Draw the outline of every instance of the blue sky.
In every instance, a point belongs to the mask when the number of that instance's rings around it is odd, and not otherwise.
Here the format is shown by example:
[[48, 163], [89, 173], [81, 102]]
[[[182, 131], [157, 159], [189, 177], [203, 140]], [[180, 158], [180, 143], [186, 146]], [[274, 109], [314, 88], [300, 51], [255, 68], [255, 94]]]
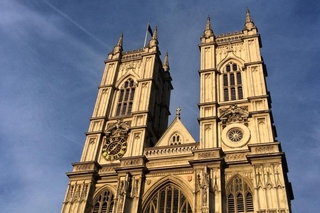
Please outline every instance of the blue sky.
[[149, 21], [153, 29], [157, 24], [160, 49], [164, 55], [168, 51], [174, 89], [172, 93], [171, 113], [178, 107], [182, 108], [182, 120], [194, 137], [198, 139], [198, 118], [199, 86], [198, 74], [199, 66], [199, 54], [198, 45], [205, 26], [206, 18], [210, 16], [214, 34], [218, 34], [242, 30], [245, 19], [245, 11], [248, 6], [253, 19], [261, 35], [263, 47], [262, 53], [269, 75], [267, 79], [268, 88], [271, 93], [274, 119], [278, 134], [278, 138], [286, 155], [289, 167], [289, 179], [292, 183], [295, 196], [292, 206], [293, 213], [303, 212], [307, 213], [316, 212], [320, 207], [318, 192], [320, 185], [320, 103], [318, 96], [320, 89], [320, 70], [318, 64], [320, 57], [320, 2], [316, 0], [230, 0], [220, 1], [214, 0], [182, 1], [95, 0], [91, 1], [81, 0], [2, 0], [0, 4], [0, 147], [2, 153], [0, 157], [0, 205], [3, 212], [53, 213], [60, 211], [68, 182], [65, 172], [72, 171], [71, 163], [79, 161], [88, 127], [104, 66], [104, 61], [122, 33], [124, 34], [124, 50], [140, 49], [143, 45], [146, 27]]

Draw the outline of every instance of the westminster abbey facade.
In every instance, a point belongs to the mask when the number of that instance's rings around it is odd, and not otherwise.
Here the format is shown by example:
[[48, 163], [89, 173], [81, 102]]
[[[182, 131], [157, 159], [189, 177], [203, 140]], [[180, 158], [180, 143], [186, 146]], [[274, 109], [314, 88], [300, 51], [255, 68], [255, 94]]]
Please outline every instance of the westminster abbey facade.
[[290, 202], [293, 198], [291, 185], [287, 177], [288, 170], [284, 153], [276, 137], [271, 110], [271, 100], [266, 84], [267, 70], [260, 53], [261, 43], [257, 29], [247, 9], [243, 31], [239, 32], [215, 35], [208, 17], [199, 45], [200, 53], [200, 65], [199, 76], [200, 80], [199, 121], [200, 139], [196, 141], [186, 128], [180, 118], [180, 109], [176, 109], [174, 121], [168, 126], [170, 94], [173, 89], [167, 54], [161, 60], [156, 28], [153, 32], [152, 38], [143, 49], [123, 52], [123, 35], [105, 60], [105, 67], [102, 78], [80, 161], [73, 164], [73, 172], [68, 172], [69, 182], [62, 208], [62, 213], [291, 213]]

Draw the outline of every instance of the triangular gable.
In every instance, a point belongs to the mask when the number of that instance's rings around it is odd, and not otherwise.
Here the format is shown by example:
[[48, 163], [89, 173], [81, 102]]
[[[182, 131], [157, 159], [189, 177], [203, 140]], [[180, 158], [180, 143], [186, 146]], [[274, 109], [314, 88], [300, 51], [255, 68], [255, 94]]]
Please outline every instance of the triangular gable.
[[155, 147], [163, 146], [176, 145], [193, 143], [197, 142], [195, 140], [187, 129], [181, 121], [179, 117], [176, 117], [172, 122], [168, 128], [164, 133], [157, 143], [156, 143]]

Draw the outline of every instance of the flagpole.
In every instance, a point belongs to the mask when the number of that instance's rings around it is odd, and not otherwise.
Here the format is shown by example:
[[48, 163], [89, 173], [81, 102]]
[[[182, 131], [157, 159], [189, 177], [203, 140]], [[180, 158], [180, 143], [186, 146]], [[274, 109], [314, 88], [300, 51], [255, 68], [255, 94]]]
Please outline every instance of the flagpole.
[[147, 38], [148, 30], [150, 24], [148, 23], [146, 30], [145, 38], [144, 43], [143, 49], [146, 45]]

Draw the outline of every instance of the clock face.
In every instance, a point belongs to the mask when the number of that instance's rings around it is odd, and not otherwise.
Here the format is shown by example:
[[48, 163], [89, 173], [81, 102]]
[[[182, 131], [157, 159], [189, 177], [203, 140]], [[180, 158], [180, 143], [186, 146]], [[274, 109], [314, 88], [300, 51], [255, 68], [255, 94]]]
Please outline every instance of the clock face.
[[127, 142], [122, 138], [109, 138], [111, 139], [107, 139], [106, 145], [103, 147], [102, 154], [105, 159], [109, 161], [116, 160], [120, 159], [126, 152], [127, 146]]

